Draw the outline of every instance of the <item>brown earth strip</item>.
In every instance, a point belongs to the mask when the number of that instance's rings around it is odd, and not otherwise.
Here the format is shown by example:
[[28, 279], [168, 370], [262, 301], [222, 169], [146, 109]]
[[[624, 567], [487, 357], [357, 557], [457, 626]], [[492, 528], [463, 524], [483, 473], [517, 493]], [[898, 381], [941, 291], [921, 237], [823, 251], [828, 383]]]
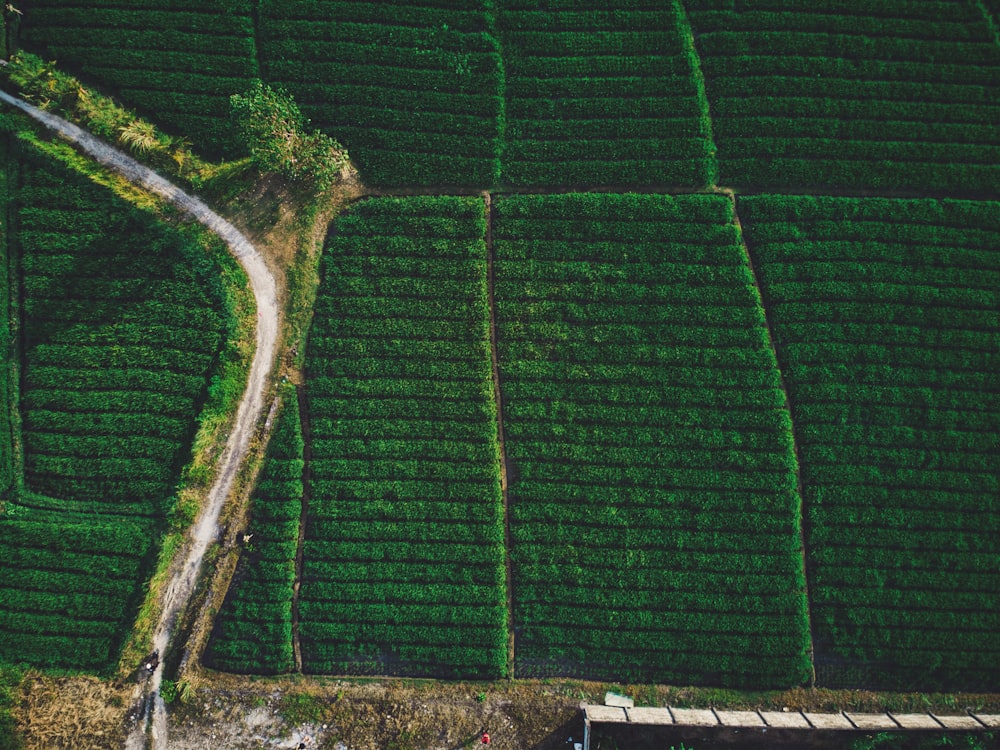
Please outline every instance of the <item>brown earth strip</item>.
[[513, 597], [510, 553], [512, 546], [509, 503], [507, 459], [505, 444], [503, 417], [503, 402], [499, 375], [495, 295], [495, 265], [493, 235], [493, 224], [494, 214], [491, 194], [484, 191], [483, 196], [485, 207], [486, 221], [487, 287], [489, 318], [490, 352], [494, 400], [496, 409], [497, 440], [499, 453], [500, 484], [504, 518], [504, 550], [508, 643], [508, 677], [513, 678], [514, 652]]

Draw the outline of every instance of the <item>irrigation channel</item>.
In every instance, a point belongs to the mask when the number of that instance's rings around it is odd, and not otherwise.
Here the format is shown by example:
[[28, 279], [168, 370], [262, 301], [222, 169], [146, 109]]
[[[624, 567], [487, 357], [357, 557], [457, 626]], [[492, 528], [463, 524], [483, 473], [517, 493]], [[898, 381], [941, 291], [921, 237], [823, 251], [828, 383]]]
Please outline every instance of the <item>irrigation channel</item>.
[[[189, 534], [188, 553], [183, 565], [174, 569], [163, 598], [163, 610], [154, 634], [153, 646], [161, 655], [166, 653], [178, 621], [193, 593], [206, 550], [217, 537], [220, 511], [248, 449], [264, 407], [266, 387], [274, 364], [279, 327], [279, 313], [275, 280], [258, 251], [239, 231], [200, 200], [188, 194], [149, 168], [73, 124], [1, 91], [0, 100], [16, 107], [73, 144], [98, 162], [140, 187], [168, 201], [222, 238], [247, 275], [257, 308], [256, 347], [246, 387], [238, 408], [235, 422], [218, 463], [217, 474], [206, 504]], [[148, 746], [153, 750], [168, 747], [165, 703], [160, 693], [164, 663], [162, 659], [149, 679], [141, 684], [137, 698], [142, 708], [137, 724], [126, 742], [126, 750], [141, 750]]]

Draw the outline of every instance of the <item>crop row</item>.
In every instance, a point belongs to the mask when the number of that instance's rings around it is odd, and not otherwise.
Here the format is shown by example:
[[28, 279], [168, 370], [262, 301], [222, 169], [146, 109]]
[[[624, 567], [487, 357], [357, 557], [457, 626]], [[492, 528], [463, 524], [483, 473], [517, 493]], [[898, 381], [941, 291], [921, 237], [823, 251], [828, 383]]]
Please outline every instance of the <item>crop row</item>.
[[296, 390], [288, 387], [284, 394], [285, 404], [270, 439], [267, 456], [251, 500], [251, 521], [248, 527], [248, 538], [224, 604], [215, 621], [214, 630], [204, 657], [207, 665], [220, 670], [242, 673], [267, 674], [289, 672], [295, 667], [292, 646], [292, 606], [300, 523], [303, 499], [303, 456], [304, 446]]
[[[478, 198], [369, 199], [337, 221], [327, 245], [306, 366], [310, 425], [309, 502], [300, 597], [303, 669], [308, 672], [368, 672], [496, 678], [506, 673], [507, 636], [498, 460], [488, 348], [484, 203]], [[384, 575], [396, 558], [423, 572], [419, 587]], [[362, 565], [383, 575], [356, 580], [343, 578], [342, 567]], [[462, 566], [480, 569], [472, 577]]]
[[[764, 196], [739, 199], [739, 207], [759, 275], [790, 397], [802, 463], [812, 615], [818, 657], [835, 664], [827, 679], [841, 685], [860, 661], [880, 664], [876, 683], [887, 688], [989, 688], [990, 680], [969, 683], [982, 671], [1000, 669], [999, 653], [983, 646], [983, 632], [998, 629], [1000, 586], [979, 573], [995, 568], [1000, 550], [993, 506], [998, 493], [995, 435], [1000, 424], [998, 292], [996, 259], [979, 251], [1000, 241], [995, 227], [1000, 208], [996, 203], [918, 200], [820, 199]], [[855, 587], [858, 566], [867, 568], [867, 586]], [[944, 262], [953, 255], [959, 269]], [[970, 271], [982, 262], [978, 278]], [[975, 666], [963, 654], [976, 654]]]
[[[642, 588], [662, 571], [685, 571], [676, 584], [682, 592], [696, 589], [699, 573], [744, 570], [747, 580], [742, 616], [730, 627], [735, 634], [781, 633], [765, 648], [789, 685], [799, 681], [807, 665], [800, 543], [794, 521], [795, 469], [776, 368], [767, 355], [763, 314], [736, 233], [717, 231], [732, 222], [732, 206], [723, 197], [571, 196], [504, 198], [495, 203], [496, 284], [500, 373], [505, 405], [504, 424], [511, 475], [510, 500], [517, 668], [520, 674], [552, 675], [550, 664], [563, 666], [563, 652], [580, 648], [588, 652], [579, 668], [604, 677], [674, 676], [651, 651], [668, 647], [675, 659], [696, 665], [687, 680], [718, 679], [726, 684], [759, 684], [748, 661], [743, 675], [710, 676], [708, 665], [751, 658], [737, 636], [710, 656], [693, 639], [671, 648], [668, 624], [692, 618], [689, 599], [673, 588]], [[633, 440], [626, 429], [652, 405], [669, 420], [674, 409], [720, 424], [720, 408], [727, 415], [711, 448]], [[622, 406], [605, 431], [563, 433], [560, 420], [518, 419], [548, 404]], [[757, 393], [774, 406], [749, 451], [738, 428], [740, 412], [756, 411]], [[684, 351], [705, 367], [662, 366], [678, 336], [690, 325], [701, 329]], [[731, 514], [691, 513], [691, 501], [726, 494]], [[727, 596], [700, 598], [709, 618], [723, 618]], [[791, 599], [793, 611], [774, 622], [771, 601], [776, 592]], [[664, 505], [637, 504], [645, 487], [665, 490]], [[528, 236], [562, 238], [543, 245], [536, 260]], [[589, 582], [611, 559], [615, 563], [602, 586]], [[632, 259], [631, 239], [640, 237], [650, 248]], [[587, 235], [600, 239], [602, 256], [595, 262]], [[615, 228], [627, 217], [628, 236], [614, 243]], [[689, 520], [679, 520], [670, 501], [685, 503]], [[606, 349], [618, 349], [618, 363], [601, 365]], [[706, 321], [717, 327], [720, 342], [704, 335]], [[570, 602], [581, 609], [569, 622], [563, 610]], [[601, 654], [616, 642], [630, 644], [630, 649]], [[754, 490], [728, 496], [726, 487]], [[675, 254], [674, 247], [688, 244], [699, 246]], [[672, 248], [657, 257], [655, 243]], [[746, 352], [753, 366], [740, 367]], [[558, 500], [563, 491], [578, 499]]]
[[[153, 511], [161, 508], [173, 490], [180, 462], [224, 334], [218, 285], [201, 281], [208, 270], [203, 250], [181, 234], [165, 229], [82, 178], [54, 166], [28, 159], [20, 170], [24, 194], [42, 202], [22, 205], [17, 216], [22, 233], [19, 252], [28, 262], [21, 265], [23, 349], [21, 406], [24, 426], [25, 476], [27, 490], [84, 503], [99, 501], [131, 507], [141, 496]], [[49, 267], [38, 261], [53, 252], [56, 258], [66, 258], [62, 239], [73, 230], [75, 217], [80, 217], [83, 233], [76, 240], [72, 261]], [[106, 228], [102, 234], [90, 234], [96, 216], [104, 217]], [[158, 269], [152, 279], [147, 268]]]
[[975, 3], [946, 7], [937, 2], [892, 4], [834, 3], [827, 5], [799, 2], [737, 11], [707, 0], [690, 0], [688, 8], [713, 119], [713, 132], [719, 151], [720, 182], [753, 188], [810, 187], [885, 189], [946, 192], [977, 191], [996, 193], [1000, 144], [993, 124], [999, 112], [991, 93], [1000, 61], [993, 32]]

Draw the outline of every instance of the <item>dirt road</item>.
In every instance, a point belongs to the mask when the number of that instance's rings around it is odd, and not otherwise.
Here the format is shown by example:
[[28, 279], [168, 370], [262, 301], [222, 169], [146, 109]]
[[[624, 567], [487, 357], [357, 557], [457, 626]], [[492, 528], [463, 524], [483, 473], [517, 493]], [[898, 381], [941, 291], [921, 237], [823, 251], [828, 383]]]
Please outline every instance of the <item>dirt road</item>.
[[[18, 108], [61, 136], [103, 165], [141, 187], [173, 204], [222, 238], [247, 274], [257, 307], [256, 349], [244, 394], [238, 408], [236, 420], [219, 461], [217, 478], [209, 493], [207, 503], [189, 534], [187, 555], [182, 568], [176, 569], [165, 593], [162, 614], [154, 635], [154, 649], [166, 654], [176, 624], [194, 590], [206, 550], [217, 537], [219, 514], [246, 453], [263, 410], [267, 382], [274, 363], [279, 327], [279, 312], [275, 281], [261, 255], [241, 233], [197, 198], [188, 194], [133, 158], [68, 122], [0, 91], [0, 100]], [[145, 682], [137, 699], [145, 708], [145, 713], [127, 742], [127, 750], [140, 750], [147, 746], [147, 722], [150, 747], [154, 750], [167, 747], [166, 712], [159, 692], [163, 667], [162, 660], [151, 678]]]

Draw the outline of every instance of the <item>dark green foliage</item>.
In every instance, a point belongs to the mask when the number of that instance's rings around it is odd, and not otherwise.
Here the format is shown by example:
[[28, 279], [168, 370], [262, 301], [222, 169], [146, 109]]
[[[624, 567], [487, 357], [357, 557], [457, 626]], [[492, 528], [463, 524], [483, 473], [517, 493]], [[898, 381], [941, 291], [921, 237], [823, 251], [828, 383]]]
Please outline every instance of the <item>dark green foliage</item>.
[[489, 186], [498, 182], [502, 127], [503, 72], [496, 41], [487, 31], [486, 2], [444, 3], [427, 0], [402, 7], [389, 3], [364, 3], [346, 0], [263, 0], [260, 4], [260, 48], [264, 79], [289, 89], [306, 113], [320, 127], [348, 147], [368, 184], [407, 185]]
[[1000, 461], [996, 443], [1000, 425], [1000, 204], [990, 202], [758, 196], [739, 199], [739, 211], [759, 273], [791, 399], [800, 452], [805, 493], [811, 605], [819, 682], [832, 687], [997, 690], [1000, 671], [1000, 581], [995, 574], [1000, 561]]
[[498, 199], [495, 225], [499, 352], [510, 482], [516, 669], [521, 676], [574, 675], [620, 680], [772, 687], [800, 684], [809, 676], [808, 642], [795, 470], [787, 416], [757, 294], [733, 224], [731, 202], [720, 196], [565, 195]]
[[994, 32], [975, 2], [943, 3], [932, 0], [894, 0], [877, 3], [837, 0], [780, 2], [773, 0], [725, 8], [709, 0], [687, 0], [704, 76], [719, 154], [720, 183], [745, 188], [842, 188], [898, 190], [924, 194], [981, 191], [995, 196], [1000, 179], [1000, 133], [997, 128], [1000, 56]]
[[229, 120], [229, 95], [247, 90], [258, 75], [252, 11], [254, 3], [249, 0], [214, 0], [210, 2], [179, 0], [151, 4], [143, 0], [101, 0], [83, 5], [73, 0], [24, 0], [20, 5], [25, 14], [20, 33], [26, 48], [39, 51], [80, 72], [87, 81], [94, 81], [126, 103], [152, 115], [158, 123], [172, 133], [193, 139], [199, 148], [214, 154], [234, 156], [241, 148]]
[[7, 750], [20, 750], [23, 746], [23, 737], [17, 728], [15, 719], [10, 710], [19, 703], [19, 687], [23, 677], [23, 670], [12, 666], [0, 665], [0, 748]]
[[119, 518], [112, 522], [68, 521], [65, 513], [56, 516], [34, 513], [28, 520], [0, 519], [0, 633], [0, 662], [100, 671], [113, 663], [141, 596], [141, 578], [151, 546], [151, 528]]
[[502, 183], [513, 186], [548, 186], [663, 185], [700, 186], [710, 182], [710, 162], [714, 151], [707, 122], [701, 117], [693, 62], [683, 34], [683, 11], [678, 1], [629, 10], [610, 10], [606, 3], [588, 0], [560, 3], [558, 8], [538, 8], [538, 4], [515, 0], [501, 4], [496, 23], [504, 57], [506, 78], [506, 128]]
[[492, 678], [506, 675], [508, 638], [498, 452], [489, 357], [484, 205], [480, 199], [466, 198], [369, 199], [338, 218], [328, 241], [307, 358], [310, 435], [310, 493], [300, 605], [303, 662], [305, 672]]
[[337, 180], [341, 169], [347, 162], [347, 155], [340, 144], [318, 131], [306, 132], [307, 122], [294, 100], [282, 89], [276, 90], [258, 80], [248, 92], [233, 95], [230, 99], [233, 119], [254, 163], [264, 172], [275, 172], [295, 181], [311, 183], [317, 190], [326, 190]]
[[271, 674], [293, 671], [295, 665], [292, 647], [292, 605], [296, 558], [303, 498], [303, 458], [304, 446], [296, 390], [288, 387], [284, 394], [284, 406], [269, 443], [267, 456], [251, 501], [251, 520], [246, 531], [249, 535], [223, 607], [216, 620], [213, 633], [204, 657], [206, 665], [221, 670], [242, 673]]
[[202, 248], [66, 171], [28, 160], [23, 167], [17, 219], [20, 232], [23, 349], [21, 407], [24, 423], [25, 483], [27, 490], [114, 513], [141, 501], [149, 515], [163, 512], [169, 503], [200, 404], [224, 334], [219, 285]]
[[11, 333], [11, 321], [15, 311], [11, 304], [12, 280], [10, 274], [11, 259], [8, 247], [10, 240], [9, 233], [12, 193], [16, 186], [16, 167], [8, 155], [7, 135], [0, 132], [0, 514], [3, 510], [3, 501], [15, 482], [14, 449], [15, 436], [13, 432], [12, 414], [16, 407], [13, 387], [17, 377], [15, 338]]

